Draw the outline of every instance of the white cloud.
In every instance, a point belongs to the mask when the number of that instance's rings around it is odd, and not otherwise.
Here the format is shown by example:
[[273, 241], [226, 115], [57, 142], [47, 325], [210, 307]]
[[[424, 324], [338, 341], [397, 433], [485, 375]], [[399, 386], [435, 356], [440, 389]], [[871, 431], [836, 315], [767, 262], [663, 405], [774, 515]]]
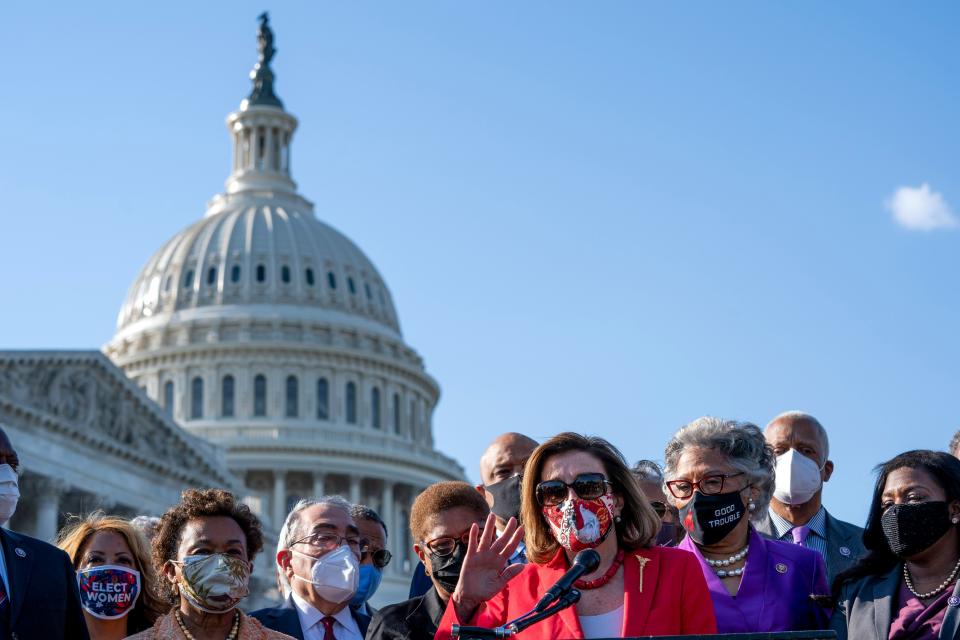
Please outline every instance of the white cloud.
[[919, 187], [900, 186], [887, 201], [886, 206], [891, 212], [896, 223], [909, 230], [931, 231], [938, 229], [956, 228], [960, 223], [947, 203], [939, 192], [932, 191], [928, 183], [924, 183]]

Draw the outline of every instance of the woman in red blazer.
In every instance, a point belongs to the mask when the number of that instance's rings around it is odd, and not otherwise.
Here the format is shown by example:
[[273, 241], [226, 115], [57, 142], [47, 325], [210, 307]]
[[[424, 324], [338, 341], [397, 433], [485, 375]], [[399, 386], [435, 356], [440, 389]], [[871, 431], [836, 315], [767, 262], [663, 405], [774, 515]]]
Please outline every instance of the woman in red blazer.
[[[583, 595], [577, 604], [515, 636], [523, 640], [542, 638], [585, 638], [716, 633], [712, 602], [698, 562], [688, 551], [653, 546], [661, 522], [644, 496], [619, 451], [603, 439], [564, 432], [539, 445], [526, 464], [522, 488], [522, 517], [525, 529], [512, 520], [500, 536], [494, 540], [494, 523], [489, 520], [481, 536], [476, 525], [472, 527], [459, 581], [437, 630], [436, 640], [450, 640], [453, 623], [497, 627], [530, 611], [546, 591], [563, 575], [578, 552], [589, 547], [600, 553], [600, 567], [574, 584]], [[529, 565], [507, 565], [508, 560], [524, 537]]]

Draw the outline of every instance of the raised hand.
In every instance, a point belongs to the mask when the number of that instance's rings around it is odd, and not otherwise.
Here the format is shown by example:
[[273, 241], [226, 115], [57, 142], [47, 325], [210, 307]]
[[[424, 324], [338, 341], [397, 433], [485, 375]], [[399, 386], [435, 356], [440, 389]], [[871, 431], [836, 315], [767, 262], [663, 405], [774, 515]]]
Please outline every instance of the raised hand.
[[495, 517], [492, 513], [488, 516], [482, 535], [477, 525], [473, 524], [470, 530], [468, 544], [457, 587], [452, 596], [459, 620], [466, 622], [473, 618], [477, 608], [502, 590], [511, 579], [523, 570], [523, 564], [508, 565], [508, 561], [523, 538], [523, 528], [518, 525], [515, 517], [509, 520], [503, 532], [499, 537], [495, 537]]

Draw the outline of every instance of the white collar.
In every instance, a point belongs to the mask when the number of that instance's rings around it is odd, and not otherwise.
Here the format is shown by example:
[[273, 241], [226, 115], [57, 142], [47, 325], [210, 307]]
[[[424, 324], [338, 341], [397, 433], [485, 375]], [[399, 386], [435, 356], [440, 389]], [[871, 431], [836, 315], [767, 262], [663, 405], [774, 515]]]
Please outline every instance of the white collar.
[[[309, 629], [318, 624], [325, 615], [308, 602], [302, 599], [295, 591], [291, 590], [292, 599], [297, 611], [301, 623], [301, 627], [304, 632]], [[359, 628], [352, 614], [348, 602], [344, 607], [337, 613], [332, 616], [340, 625], [349, 631], [354, 632], [357, 636], [361, 636]]]

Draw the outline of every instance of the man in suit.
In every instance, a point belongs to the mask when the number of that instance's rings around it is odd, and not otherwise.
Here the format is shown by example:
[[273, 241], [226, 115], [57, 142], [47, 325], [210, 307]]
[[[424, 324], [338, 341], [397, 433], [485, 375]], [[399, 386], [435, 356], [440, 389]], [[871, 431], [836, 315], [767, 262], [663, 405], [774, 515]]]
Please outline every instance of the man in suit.
[[841, 572], [854, 564], [865, 552], [862, 539], [863, 528], [834, 518], [822, 505], [822, 484], [830, 480], [835, 465], [829, 458], [829, 443], [826, 430], [814, 416], [798, 411], [790, 411], [775, 417], [765, 428], [765, 437], [777, 457], [776, 488], [766, 517], [756, 525], [758, 531], [772, 538], [796, 543], [817, 551], [824, 557], [829, 583]]
[[251, 614], [267, 627], [301, 640], [363, 640], [371, 619], [348, 606], [356, 591], [359, 579], [360, 545], [360, 532], [351, 515], [351, 504], [342, 498], [336, 496], [312, 500], [301, 500], [288, 515], [281, 530], [276, 561], [278, 571], [283, 572], [291, 589], [282, 606], [258, 610]]
[[[50, 638], [84, 640], [89, 638], [82, 612], [74, 569], [66, 553], [47, 543], [0, 527], [0, 637], [12, 640]], [[19, 459], [6, 433], [0, 428], [0, 522], [5, 523], [12, 515], [19, 496], [17, 474]]]

